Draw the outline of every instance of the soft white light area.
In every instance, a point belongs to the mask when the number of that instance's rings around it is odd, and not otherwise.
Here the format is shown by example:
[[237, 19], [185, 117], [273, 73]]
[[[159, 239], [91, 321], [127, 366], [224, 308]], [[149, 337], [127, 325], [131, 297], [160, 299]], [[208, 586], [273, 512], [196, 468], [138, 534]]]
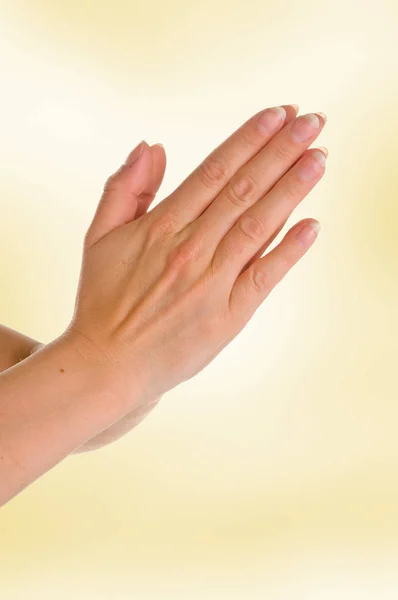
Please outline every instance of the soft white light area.
[[166, 145], [167, 172], [156, 202], [163, 200], [214, 147], [260, 108], [290, 102], [300, 104], [300, 113], [319, 110], [328, 114], [328, 124], [316, 143], [330, 149], [325, 177], [294, 212], [275, 244], [296, 221], [308, 216], [320, 220], [322, 228], [316, 244], [269, 296], [239, 336], [200, 374], [166, 394], [154, 412], [132, 433], [104, 450], [68, 458], [3, 509], [0, 518], [0, 590], [7, 600], [125, 599], [156, 600], [240, 599], [312, 600], [395, 600], [398, 596], [398, 471], [396, 358], [398, 353], [397, 204], [398, 7], [395, 1], [249, 0], [244, 3], [228, 0], [128, 2], [17, 0], [0, 9], [0, 96], [1, 322], [45, 342], [60, 334], [71, 318], [81, 260], [81, 244], [106, 180], [141, 139]]

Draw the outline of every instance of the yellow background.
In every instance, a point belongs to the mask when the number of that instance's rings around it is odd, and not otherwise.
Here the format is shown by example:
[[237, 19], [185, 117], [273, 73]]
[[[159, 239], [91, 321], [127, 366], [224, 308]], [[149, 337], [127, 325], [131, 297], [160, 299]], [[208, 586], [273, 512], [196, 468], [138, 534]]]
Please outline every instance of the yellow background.
[[398, 8], [395, 0], [327, 0], [166, 1], [15, 1], [0, 5], [0, 84], [1, 322], [46, 343], [61, 333], [71, 318], [80, 265], [81, 244], [106, 179], [141, 139], [165, 144], [169, 166], [156, 203], [172, 191], [209, 152], [254, 113], [268, 106], [296, 102], [302, 112], [325, 111], [329, 120], [317, 143], [329, 147], [326, 177], [298, 207], [280, 236], [295, 222], [311, 215], [323, 224], [317, 243], [272, 293], [240, 335], [199, 375], [168, 393], [154, 412], [126, 437], [97, 452], [69, 457], [4, 507], [0, 516], [0, 596], [8, 600], [173, 599], [384, 600], [398, 598], [398, 539], [397, 264]]

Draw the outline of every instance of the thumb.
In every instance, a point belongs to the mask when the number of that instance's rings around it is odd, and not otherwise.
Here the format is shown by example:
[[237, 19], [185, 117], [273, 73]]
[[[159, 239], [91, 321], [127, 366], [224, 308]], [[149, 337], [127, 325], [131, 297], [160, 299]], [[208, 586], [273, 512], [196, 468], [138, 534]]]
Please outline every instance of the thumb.
[[151, 146], [152, 156], [152, 173], [150, 182], [144, 192], [140, 195], [139, 202], [134, 218], [135, 220], [145, 213], [146, 213], [150, 205], [153, 201], [163, 181], [167, 163], [165, 150], [162, 144], [155, 144]]
[[92, 221], [85, 237], [85, 246], [90, 247], [111, 231], [134, 219], [139, 203], [139, 197], [151, 188], [153, 160], [151, 147], [143, 140], [129, 155], [123, 165], [113, 174], [106, 181], [101, 198]]

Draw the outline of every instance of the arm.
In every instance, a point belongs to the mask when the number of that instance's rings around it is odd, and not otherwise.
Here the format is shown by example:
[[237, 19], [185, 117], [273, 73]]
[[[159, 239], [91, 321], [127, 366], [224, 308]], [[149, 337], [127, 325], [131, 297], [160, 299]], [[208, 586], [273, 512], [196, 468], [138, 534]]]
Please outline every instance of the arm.
[[42, 346], [39, 342], [8, 327], [0, 324], [0, 373], [23, 360]]
[[136, 219], [137, 199], [145, 188], [152, 158], [147, 145], [135, 164], [126, 163], [108, 185], [85, 237], [81, 271], [73, 318], [62, 336], [0, 374], [0, 505], [5, 502], [80, 446], [134, 410], [147, 410], [167, 391], [193, 377], [215, 358], [240, 332], [273, 289], [313, 245], [320, 225], [312, 219], [304, 219], [292, 226], [272, 251], [262, 255], [297, 206], [323, 177], [327, 152], [309, 147], [321, 132], [327, 119], [320, 113], [297, 117], [292, 105], [257, 113], [211, 153], [177, 189], [149, 212]]
[[[4, 325], [0, 325], [0, 373], [19, 363], [35, 353], [45, 347], [45, 344], [39, 342], [27, 336]], [[130, 431], [142, 421], [145, 417], [156, 405], [160, 400], [160, 396], [148, 407], [138, 407], [132, 410], [122, 418], [82, 444], [71, 452], [78, 453], [90, 451], [98, 449], [115, 441]]]
[[105, 355], [100, 355], [80, 339], [77, 345], [70, 334], [64, 334], [39, 351], [0, 374], [0, 506], [72, 452], [79, 446], [125, 415], [130, 410], [139, 404], [138, 388], [133, 385], [133, 375], [129, 376], [129, 385], [124, 388], [122, 378], [109, 376]]
[[[44, 347], [45, 345], [4, 325], [0, 325], [0, 372], [4, 371]], [[130, 431], [143, 420], [159, 401], [160, 397], [145, 409], [139, 407], [133, 410], [122, 419], [104, 430], [75, 449], [74, 454], [98, 449], [113, 442]], [[130, 217], [137, 218], [146, 212], [153, 201], [164, 177], [166, 164], [165, 152], [161, 145], [156, 144], [150, 147], [151, 161], [147, 163], [147, 180], [141, 194], [137, 196], [137, 209], [134, 215], [131, 210]], [[104, 197], [111, 192], [116, 179], [121, 175], [125, 178], [126, 190], [126, 195], [129, 191], [129, 181], [124, 177], [125, 173], [119, 172], [116, 177], [110, 178], [105, 188]], [[132, 161], [139, 151], [137, 146], [127, 159]]]

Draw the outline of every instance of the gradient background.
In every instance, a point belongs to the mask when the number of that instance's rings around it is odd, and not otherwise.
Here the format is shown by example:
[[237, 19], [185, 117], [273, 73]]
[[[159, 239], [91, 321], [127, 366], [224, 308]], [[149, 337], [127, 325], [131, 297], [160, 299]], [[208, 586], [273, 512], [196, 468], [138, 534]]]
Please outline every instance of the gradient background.
[[157, 202], [170, 193], [214, 147], [257, 111], [269, 106], [297, 102], [301, 112], [326, 111], [329, 122], [316, 143], [330, 149], [326, 176], [297, 209], [276, 241], [295, 222], [311, 215], [323, 225], [315, 245], [266, 300], [241, 334], [199, 375], [168, 393], [154, 412], [128, 436], [97, 452], [71, 456], [6, 505], [0, 515], [0, 595], [8, 600], [171, 599], [381, 600], [398, 598], [397, 297], [397, 190], [398, 12], [396, 1], [228, 0], [125, 2], [14, 0], [0, 6], [1, 135], [0, 152], [1, 253], [1, 322], [45, 343], [60, 334], [71, 319], [80, 266], [82, 241], [106, 180], [141, 139], [165, 144], [169, 166]]

